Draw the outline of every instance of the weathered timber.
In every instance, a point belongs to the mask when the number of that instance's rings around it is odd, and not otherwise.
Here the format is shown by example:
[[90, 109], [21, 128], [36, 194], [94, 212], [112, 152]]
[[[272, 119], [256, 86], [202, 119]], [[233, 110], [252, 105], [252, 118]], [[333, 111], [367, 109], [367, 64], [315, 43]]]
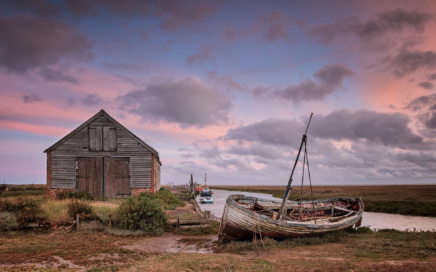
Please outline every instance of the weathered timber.
[[[278, 212], [259, 208], [267, 205], [271, 205], [272, 201], [240, 195], [231, 195], [227, 200], [224, 210], [219, 233], [219, 239], [222, 241], [227, 241], [235, 239], [252, 239], [254, 235], [275, 238], [287, 238], [295, 236], [317, 235], [329, 232], [351, 228], [361, 219], [363, 211], [363, 203], [360, 198], [340, 198], [300, 202], [302, 206], [315, 206], [295, 216], [284, 215], [278, 220]], [[300, 207], [299, 202], [294, 202], [288, 201], [287, 206], [296, 207]], [[332, 206], [337, 211], [332, 216], [330, 212]]]
[[46, 150], [47, 156], [47, 185], [49, 189], [75, 189], [79, 191], [85, 190], [95, 195], [102, 195], [112, 198], [125, 197], [131, 194], [132, 189], [148, 189], [156, 192], [160, 187], [160, 169], [161, 163], [157, 151], [151, 147], [111, 117], [105, 111], [101, 111]]

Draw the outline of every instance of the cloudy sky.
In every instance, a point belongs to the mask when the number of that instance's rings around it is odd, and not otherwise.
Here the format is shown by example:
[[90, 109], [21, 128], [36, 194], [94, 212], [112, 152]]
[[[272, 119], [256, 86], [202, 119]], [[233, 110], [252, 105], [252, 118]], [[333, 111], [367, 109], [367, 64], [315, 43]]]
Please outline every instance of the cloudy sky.
[[[411, 184], [436, 183], [436, 1], [247, 1], [184, 1], [84, 0], [50, 1], [0, 0], [0, 177], [2, 183], [46, 183], [46, 155], [43, 151], [102, 109], [158, 151], [162, 162], [162, 184], [187, 182], [191, 173], [199, 183], [206, 172], [210, 184], [286, 185], [310, 112], [314, 113], [308, 133], [308, 154], [313, 184]], [[301, 183], [301, 164], [296, 175], [296, 182]]]

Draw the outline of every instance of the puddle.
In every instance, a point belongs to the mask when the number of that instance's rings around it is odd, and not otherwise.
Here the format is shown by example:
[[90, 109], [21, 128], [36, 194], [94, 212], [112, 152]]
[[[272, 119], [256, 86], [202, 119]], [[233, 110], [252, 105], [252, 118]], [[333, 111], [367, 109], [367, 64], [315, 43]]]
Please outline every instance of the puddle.
[[174, 253], [179, 252], [207, 253], [213, 253], [213, 249], [214, 247], [212, 243], [217, 240], [217, 235], [197, 236], [178, 236], [174, 234], [170, 233], [165, 233], [161, 236], [148, 238], [143, 238], [137, 241], [133, 244], [127, 245], [122, 246], [122, 248], [134, 251], [151, 252], [170, 252]]

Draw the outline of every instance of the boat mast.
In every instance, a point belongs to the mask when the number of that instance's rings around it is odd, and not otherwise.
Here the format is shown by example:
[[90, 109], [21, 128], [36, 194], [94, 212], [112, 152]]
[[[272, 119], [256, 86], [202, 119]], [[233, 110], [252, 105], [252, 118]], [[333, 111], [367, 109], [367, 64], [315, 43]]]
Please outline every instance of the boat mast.
[[284, 214], [285, 214], [286, 208], [286, 203], [288, 199], [290, 192], [291, 189], [292, 191], [291, 184], [293, 179], [292, 179], [296, 166], [298, 162], [299, 158], [303, 145], [303, 144], [307, 143], [307, 136], [306, 136], [312, 117], [313, 113], [311, 113], [307, 126], [306, 130], [302, 138], [302, 141], [296, 158], [286, 189], [282, 204], [281, 205], [279, 213], [280, 218], [281, 220]]
[[206, 178], [207, 180], [207, 174], [205, 172], [205, 187], [207, 187]]

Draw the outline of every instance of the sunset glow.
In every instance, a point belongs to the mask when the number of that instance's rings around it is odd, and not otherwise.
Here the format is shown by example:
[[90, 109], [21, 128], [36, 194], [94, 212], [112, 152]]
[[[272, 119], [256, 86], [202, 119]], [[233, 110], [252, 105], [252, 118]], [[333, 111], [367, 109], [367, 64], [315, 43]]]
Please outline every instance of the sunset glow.
[[191, 173], [199, 180], [207, 173], [210, 184], [286, 185], [310, 113], [315, 113], [308, 134], [308, 145], [313, 183], [320, 184], [409, 184], [435, 183], [436, 177], [436, 4], [431, 1], [181, 1], [159, 5], [160, 1], [131, 1], [131, 5], [119, 5], [120, 1], [44, 1], [28, 2], [1, 1], [0, 6], [0, 145], [0, 180], [13, 184], [45, 183], [45, 150], [102, 109], [159, 152], [162, 163], [161, 183], [185, 184]]

